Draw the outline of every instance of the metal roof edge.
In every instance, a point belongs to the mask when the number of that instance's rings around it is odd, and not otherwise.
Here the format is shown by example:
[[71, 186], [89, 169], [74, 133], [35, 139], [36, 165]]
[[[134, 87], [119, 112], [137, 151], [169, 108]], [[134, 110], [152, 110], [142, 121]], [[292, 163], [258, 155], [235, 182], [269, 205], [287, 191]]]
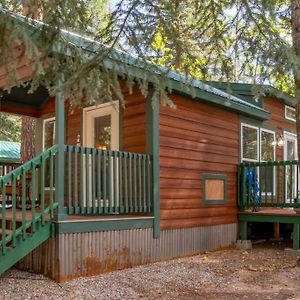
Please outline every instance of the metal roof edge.
[[226, 88], [230, 89], [234, 92], [247, 95], [254, 95], [253, 88], [256, 86], [261, 87], [265, 95], [273, 97], [284, 101], [284, 103], [291, 105], [295, 105], [295, 101], [294, 97], [286, 93], [285, 93], [278, 89], [273, 87], [273, 86], [265, 84], [257, 84], [243, 83], [229, 82], [213, 81], [211, 82], [207, 82], [212, 85], [222, 89]]

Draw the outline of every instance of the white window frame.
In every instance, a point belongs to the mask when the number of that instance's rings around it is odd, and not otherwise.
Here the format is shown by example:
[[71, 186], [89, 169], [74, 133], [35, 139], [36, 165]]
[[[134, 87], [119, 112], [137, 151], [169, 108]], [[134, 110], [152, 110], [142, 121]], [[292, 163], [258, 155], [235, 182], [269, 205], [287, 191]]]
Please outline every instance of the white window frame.
[[[241, 162], [263, 162], [265, 161], [261, 160], [262, 155], [261, 142], [261, 133], [264, 132], [272, 133], [275, 141], [276, 135], [275, 131], [263, 128], [245, 123], [241, 123], [241, 139], [240, 137], [241, 145]], [[257, 130], [257, 160], [245, 158], [243, 156], [243, 127], [245, 127], [252, 128]], [[275, 197], [276, 193], [276, 184], [277, 186], [276, 179], [276, 171], [274, 166], [273, 179], [273, 183], [274, 181], [273, 188], [273, 194]], [[276, 161], [276, 146], [274, 142], [273, 149], [274, 161]], [[269, 196], [272, 195], [272, 192], [261, 192], [261, 195], [265, 196]], [[259, 177], [259, 170], [257, 170], [257, 174]]]
[[[48, 150], [46, 149], [45, 148], [45, 131], [46, 123], [49, 122], [54, 121], [54, 125], [53, 138], [54, 143], [55, 143], [55, 139], [56, 127], [55, 117], [52, 117], [44, 119], [43, 118], [42, 135], [42, 151]], [[45, 191], [49, 191], [50, 189], [50, 187], [46, 186], [44, 187]], [[53, 189], [55, 192], [55, 187]]]
[[49, 117], [51, 118], [47, 118], [43, 120], [42, 137], [42, 151], [43, 151], [47, 150], [45, 148], [45, 127], [47, 122], [49, 122], [54, 121], [54, 125], [53, 138], [54, 144], [55, 142], [55, 138], [56, 126], [55, 117]]
[[289, 109], [295, 112], [296, 112], [296, 109], [294, 107], [287, 105], [285, 105], [285, 119], [289, 120], [293, 122], [296, 122], [296, 118], [292, 118], [287, 115], [287, 110]]
[[[257, 162], [259, 161], [260, 151], [260, 142], [259, 127], [251, 125], [245, 123], [241, 123], [241, 156], [241, 160], [242, 162], [244, 161], [253, 162]], [[247, 127], [249, 128], [256, 129], [257, 133], [257, 159], [244, 158], [243, 155], [243, 127]]]
[[261, 159], [262, 155], [261, 139], [262, 133], [263, 132], [265, 132], [273, 134], [273, 155], [274, 159], [273, 161], [277, 160], [276, 159], [276, 147], [275, 142], [276, 136], [275, 131], [270, 130], [263, 128], [259, 128], [260, 137], [259, 142], [259, 147], [260, 151], [259, 156], [259, 161], [264, 162], [265, 162], [265, 161]]
[[[283, 131], [284, 144], [283, 149], [283, 158], [286, 162], [287, 158], [287, 140], [289, 139], [294, 140], [295, 144], [295, 152], [296, 156], [295, 160], [298, 160], [298, 151], [297, 153], [298, 145], [297, 134], [287, 131]], [[286, 201], [291, 201], [291, 199], [288, 199], [287, 194], [288, 196], [288, 191], [286, 186], [285, 188], [285, 197]], [[295, 196], [297, 193], [297, 189], [299, 190], [300, 187], [295, 185], [294, 190]], [[294, 176], [297, 176], [297, 170], [296, 168]], [[299, 173], [299, 170], [298, 171]], [[287, 184], [287, 181], [286, 182]]]
[[298, 144], [297, 138], [297, 134], [293, 133], [294, 132], [286, 131], [287, 130], [283, 131], [284, 146], [283, 147], [283, 156], [284, 160], [287, 160], [287, 148], [286, 141], [290, 138], [295, 141], [295, 145], [296, 153], [295, 151], [297, 158], [296, 156], [296, 160], [298, 160], [298, 155], [297, 151], [298, 147], [297, 142]]
[[[260, 146], [259, 161], [262, 162], [268, 162], [266, 161], [261, 159], [262, 155], [261, 138], [262, 132], [265, 132], [273, 134], [273, 141], [274, 143], [275, 142], [276, 136], [275, 132], [274, 131], [263, 128], [259, 128], [260, 136], [259, 142]], [[262, 195], [267, 196], [276, 195], [276, 169], [274, 165], [273, 170], [273, 193], [271, 192], [262, 192]], [[274, 157], [273, 161], [277, 160], [276, 159], [276, 146], [273, 142], [273, 157]], [[258, 173], [259, 175], [259, 172]]]

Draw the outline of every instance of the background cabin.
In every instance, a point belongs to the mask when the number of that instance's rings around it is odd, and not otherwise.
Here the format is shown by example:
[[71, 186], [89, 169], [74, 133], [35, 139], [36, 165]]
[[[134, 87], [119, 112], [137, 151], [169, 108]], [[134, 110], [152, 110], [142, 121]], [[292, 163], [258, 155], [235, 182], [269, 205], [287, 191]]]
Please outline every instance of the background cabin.
[[20, 165], [20, 143], [7, 141], [0, 141], [0, 176], [4, 176], [6, 174], [10, 172], [15, 168]]

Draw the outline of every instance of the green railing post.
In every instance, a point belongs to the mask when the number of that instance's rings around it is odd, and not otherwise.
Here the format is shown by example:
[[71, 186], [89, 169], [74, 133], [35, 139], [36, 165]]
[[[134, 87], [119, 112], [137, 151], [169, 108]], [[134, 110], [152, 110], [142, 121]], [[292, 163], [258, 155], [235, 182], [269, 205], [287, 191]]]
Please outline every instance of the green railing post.
[[56, 138], [56, 144], [58, 144], [58, 151], [56, 159], [55, 172], [56, 172], [55, 181], [56, 179], [55, 186], [55, 192], [56, 202], [58, 202], [57, 220], [62, 220], [66, 219], [66, 215], [64, 211], [64, 200], [65, 178], [65, 155], [64, 151], [65, 137], [65, 100], [63, 91], [63, 87], [62, 87], [64, 79], [62, 73], [58, 80], [58, 90], [56, 95], [55, 104], [55, 108], [56, 126], [55, 130]]
[[[143, 154], [106, 150], [100, 150], [92, 148], [81, 147], [65, 146], [65, 154], [67, 159], [68, 165], [66, 169], [66, 180], [69, 186], [67, 190], [66, 201], [68, 205], [67, 214], [97, 214], [134, 213], [153, 213], [152, 205], [153, 193], [153, 181], [152, 176], [153, 170], [151, 154]], [[77, 153], [80, 153], [80, 174], [82, 175], [77, 176], [78, 167], [77, 164]], [[76, 187], [74, 190], [75, 197], [74, 198], [75, 207], [73, 207], [72, 190], [72, 184]], [[81, 200], [79, 204], [77, 195], [79, 191], [77, 186], [81, 187]], [[73, 151], [76, 156], [75, 162], [72, 164], [73, 158]], [[69, 168], [74, 167], [74, 172]], [[58, 151], [58, 144], [55, 149]]]
[[153, 212], [154, 219], [153, 230], [153, 234], [154, 238], [160, 238], [160, 169], [159, 152], [160, 148], [159, 141], [159, 98], [152, 87], [146, 100], [146, 129], [147, 149], [147, 153], [152, 155], [152, 190]]

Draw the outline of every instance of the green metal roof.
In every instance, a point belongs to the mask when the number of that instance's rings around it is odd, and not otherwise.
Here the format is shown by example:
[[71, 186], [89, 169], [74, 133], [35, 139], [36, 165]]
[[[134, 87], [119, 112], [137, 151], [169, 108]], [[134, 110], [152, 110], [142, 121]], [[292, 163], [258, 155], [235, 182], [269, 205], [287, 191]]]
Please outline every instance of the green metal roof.
[[14, 142], [4, 141], [0, 141], [0, 160], [11, 161], [19, 161], [20, 159], [20, 143]]
[[[146, 80], [153, 83], [158, 79], [148, 75], [154, 74], [168, 79], [167, 86], [172, 88], [173, 91], [186, 95], [196, 100], [209, 102], [222, 107], [226, 109], [235, 111], [242, 114], [262, 120], [266, 120], [270, 118], [270, 113], [255, 103], [251, 103], [242, 98], [237, 95], [231, 94], [222, 89], [216, 87], [201, 81], [193, 79], [158, 65], [148, 62], [114, 49], [109, 49], [110, 51], [104, 63], [107, 68], [116, 68], [120, 72], [127, 75]], [[76, 47], [82, 49], [88, 57], [92, 58], [100, 52], [108, 48], [102, 44], [87, 37], [65, 30], [61, 30], [62, 40], [67, 42], [70, 49]], [[22, 15], [5, 10], [0, 8], [0, 13], [7, 15], [26, 25], [33, 36], [37, 36], [40, 28], [48, 25], [42, 22], [30, 19]], [[53, 49], [54, 52], [61, 52], [61, 45], [62, 41], [57, 41]], [[71, 53], [64, 53], [70, 55]]]
[[227, 82], [222, 82], [214, 81], [208, 83], [217, 88], [228, 91], [230, 93], [240, 96], [244, 99], [248, 98], [251, 102], [256, 101], [260, 106], [260, 101], [263, 96], [268, 96], [276, 98], [282, 100], [286, 104], [293, 106], [295, 105], [295, 101], [294, 97], [275, 88], [270, 85], [258, 84], [237, 83]]

